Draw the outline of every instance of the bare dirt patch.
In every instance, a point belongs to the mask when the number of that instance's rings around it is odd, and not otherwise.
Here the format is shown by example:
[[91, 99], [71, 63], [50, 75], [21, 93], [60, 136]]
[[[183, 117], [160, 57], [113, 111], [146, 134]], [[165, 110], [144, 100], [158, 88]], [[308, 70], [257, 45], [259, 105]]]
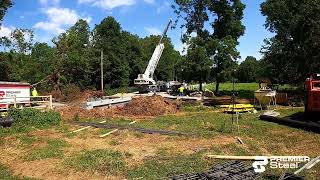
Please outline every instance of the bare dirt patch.
[[38, 130], [25, 135], [36, 138], [53, 139], [58, 139], [66, 141], [69, 145], [62, 148], [64, 155], [64, 157], [60, 159], [54, 158], [40, 159], [42, 160], [26, 161], [23, 157], [29, 152], [42, 146], [42, 143], [34, 142], [33, 144], [26, 146], [19, 146], [19, 139], [14, 137], [7, 138], [8, 143], [4, 144], [3, 148], [0, 155], [0, 162], [9, 168], [16, 175], [34, 178], [53, 179], [123, 179], [123, 177], [106, 177], [100, 174], [94, 174], [87, 172], [78, 172], [75, 170], [65, 166], [63, 163], [65, 159], [86, 151], [89, 151], [99, 149], [108, 149], [121, 152], [126, 155], [125, 163], [128, 168], [143, 164], [148, 157], [158, 157], [159, 150], [166, 149], [169, 155], [189, 155], [204, 149], [210, 149], [214, 144], [221, 145], [237, 142], [233, 137], [225, 136], [217, 136], [207, 139], [198, 137], [190, 138], [185, 137], [169, 136], [143, 134], [126, 130], [118, 132], [104, 138], [99, 138], [98, 134], [98, 129], [91, 128], [72, 137], [65, 136], [65, 134], [54, 129]]
[[133, 166], [138, 164], [142, 164], [147, 157], [153, 157], [157, 155], [159, 149], [167, 149], [169, 153], [173, 155], [182, 154], [190, 154], [206, 149], [210, 149], [214, 144], [219, 145], [223, 145], [237, 142], [233, 137], [225, 136], [218, 136], [211, 139], [199, 138], [183, 138], [172, 136], [164, 136], [155, 134], [151, 135], [147, 134], [138, 134], [135, 132], [130, 132], [126, 130], [115, 133], [107, 137], [103, 138], [99, 138], [96, 133], [92, 133], [95, 129], [90, 129], [85, 135], [81, 135], [70, 138], [66, 138], [67, 143], [71, 145], [70, 147], [64, 149], [64, 151], [66, 156], [71, 156], [80, 152], [85, 151], [89, 151], [99, 149], [110, 149], [122, 152], [131, 155], [125, 160], [128, 167]]
[[62, 160], [54, 159], [49, 159], [30, 161], [22, 161], [18, 159], [14, 159], [16, 160], [8, 162], [5, 164], [10, 168], [14, 175], [20, 176], [24, 176], [32, 178], [51, 179], [68, 179], [72, 180], [83, 179], [105, 179], [106, 177], [96, 175], [82, 172], [75, 172], [71, 169], [66, 168], [62, 169], [61, 169], [60, 165], [62, 162]]

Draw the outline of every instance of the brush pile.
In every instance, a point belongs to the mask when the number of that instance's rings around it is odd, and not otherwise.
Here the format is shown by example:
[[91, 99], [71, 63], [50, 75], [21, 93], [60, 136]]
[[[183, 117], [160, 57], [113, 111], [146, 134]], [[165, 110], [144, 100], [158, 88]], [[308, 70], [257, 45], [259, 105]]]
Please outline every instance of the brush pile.
[[160, 96], [152, 96], [150, 97], [143, 97], [135, 98], [125, 106], [122, 110], [122, 115], [137, 116], [156, 116], [168, 114], [173, 114], [177, 112], [178, 110], [178, 106], [177, 102], [169, 100], [166, 99]]
[[58, 109], [57, 110], [61, 115], [64, 120], [90, 119], [104, 118], [123, 117], [130, 117], [137, 118], [155, 116], [163, 115], [168, 114], [173, 114], [177, 112], [179, 105], [176, 101], [168, 100], [160, 96], [153, 96], [149, 97], [142, 97], [132, 98], [134, 99], [123, 107], [117, 107], [109, 108], [107, 107], [95, 108], [91, 110], [87, 110], [78, 105], [72, 105]]

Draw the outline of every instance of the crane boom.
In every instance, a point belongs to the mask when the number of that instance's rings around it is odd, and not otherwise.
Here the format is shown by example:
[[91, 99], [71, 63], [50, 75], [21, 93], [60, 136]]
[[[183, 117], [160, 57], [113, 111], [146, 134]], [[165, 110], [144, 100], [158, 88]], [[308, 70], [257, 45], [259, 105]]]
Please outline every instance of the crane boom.
[[153, 79], [153, 75], [160, 59], [162, 55], [163, 51], [165, 47], [163, 42], [162, 41], [166, 34], [172, 22], [172, 19], [170, 19], [169, 22], [165, 28], [158, 44], [156, 47], [145, 71], [144, 74], [139, 74], [137, 79], [134, 80], [134, 84], [137, 85], [152, 85], [156, 84], [154, 80]]

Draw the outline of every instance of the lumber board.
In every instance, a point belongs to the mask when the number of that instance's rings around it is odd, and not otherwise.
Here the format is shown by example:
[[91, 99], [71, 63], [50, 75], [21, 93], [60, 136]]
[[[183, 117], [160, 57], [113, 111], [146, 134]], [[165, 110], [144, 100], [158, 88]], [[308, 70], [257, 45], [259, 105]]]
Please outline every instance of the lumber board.
[[[73, 131], [71, 132], [74, 133], [79, 132], [84, 130], [87, 129], [91, 128], [91, 126], [87, 126]], [[100, 123], [104, 123], [107, 121], [100, 121], [102, 122], [98, 122]]]
[[149, 134], [153, 134], [170, 135], [176, 135], [180, 136], [184, 135], [189, 136], [187, 135], [192, 135], [194, 134], [181, 132], [174, 131], [160, 130], [150, 129], [135, 127], [131, 127], [127, 125], [123, 125], [107, 124], [96, 123], [88, 122], [73, 122], [77, 125], [82, 126], [89, 126], [97, 128], [115, 129], [124, 130], [138, 131], [139, 132]]
[[[101, 138], [105, 137], [115, 132], [119, 131], [119, 129], [115, 129], [105, 134], [98, 136]], [[135, 122], [137, 121], [133, 121], [128, 124], [130, 125], [137, 123]]]
[[206, 155], [207, 158], [217, 159], [221, 159], [236, 160], [255, 160], [255, 156], [235, 156], [219, 155]]

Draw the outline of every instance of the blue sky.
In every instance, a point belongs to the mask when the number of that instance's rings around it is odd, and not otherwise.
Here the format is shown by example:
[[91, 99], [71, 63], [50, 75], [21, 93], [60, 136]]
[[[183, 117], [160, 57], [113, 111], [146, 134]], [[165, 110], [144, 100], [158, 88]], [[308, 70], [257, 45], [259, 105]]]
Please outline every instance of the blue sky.
[[[0, 36], [8, 35], [13, 28], [32, 28], [35, 32], [35, 41], [50, 42], [52, 38], [65, 30], [71, 26], [80, 18], [87, 19], [92, 29], [95, 24], [99, 24], [102, 19], [108, 16], [114, 16], [121, 26], [125, 30], [143, 37], [153, 34], [159, 34], [167, 23], [169, 18], [175, 16], [171, 7], [173, 0], [13, 0], [15, 4], [9, 11], [5, 18], [0, 31]], [[264, 39], [273, 36], [264, 28], [265, 18], [261, 14], [259, 9], [262, 0], [242, 0], [246, 5], [245, 14], [243, 22], [246, 27], [245, 35], [241, 37], [238, 49], [243, 60], [249, 55], [261, 58], [259, 51], [262, 45]], [[177, 29], [169, 30], [168, 35], [171, 39], [176, 49], [182, 51], [183, 45], [180, 41], [181, 33], [184, 31], [177, 27]]]

